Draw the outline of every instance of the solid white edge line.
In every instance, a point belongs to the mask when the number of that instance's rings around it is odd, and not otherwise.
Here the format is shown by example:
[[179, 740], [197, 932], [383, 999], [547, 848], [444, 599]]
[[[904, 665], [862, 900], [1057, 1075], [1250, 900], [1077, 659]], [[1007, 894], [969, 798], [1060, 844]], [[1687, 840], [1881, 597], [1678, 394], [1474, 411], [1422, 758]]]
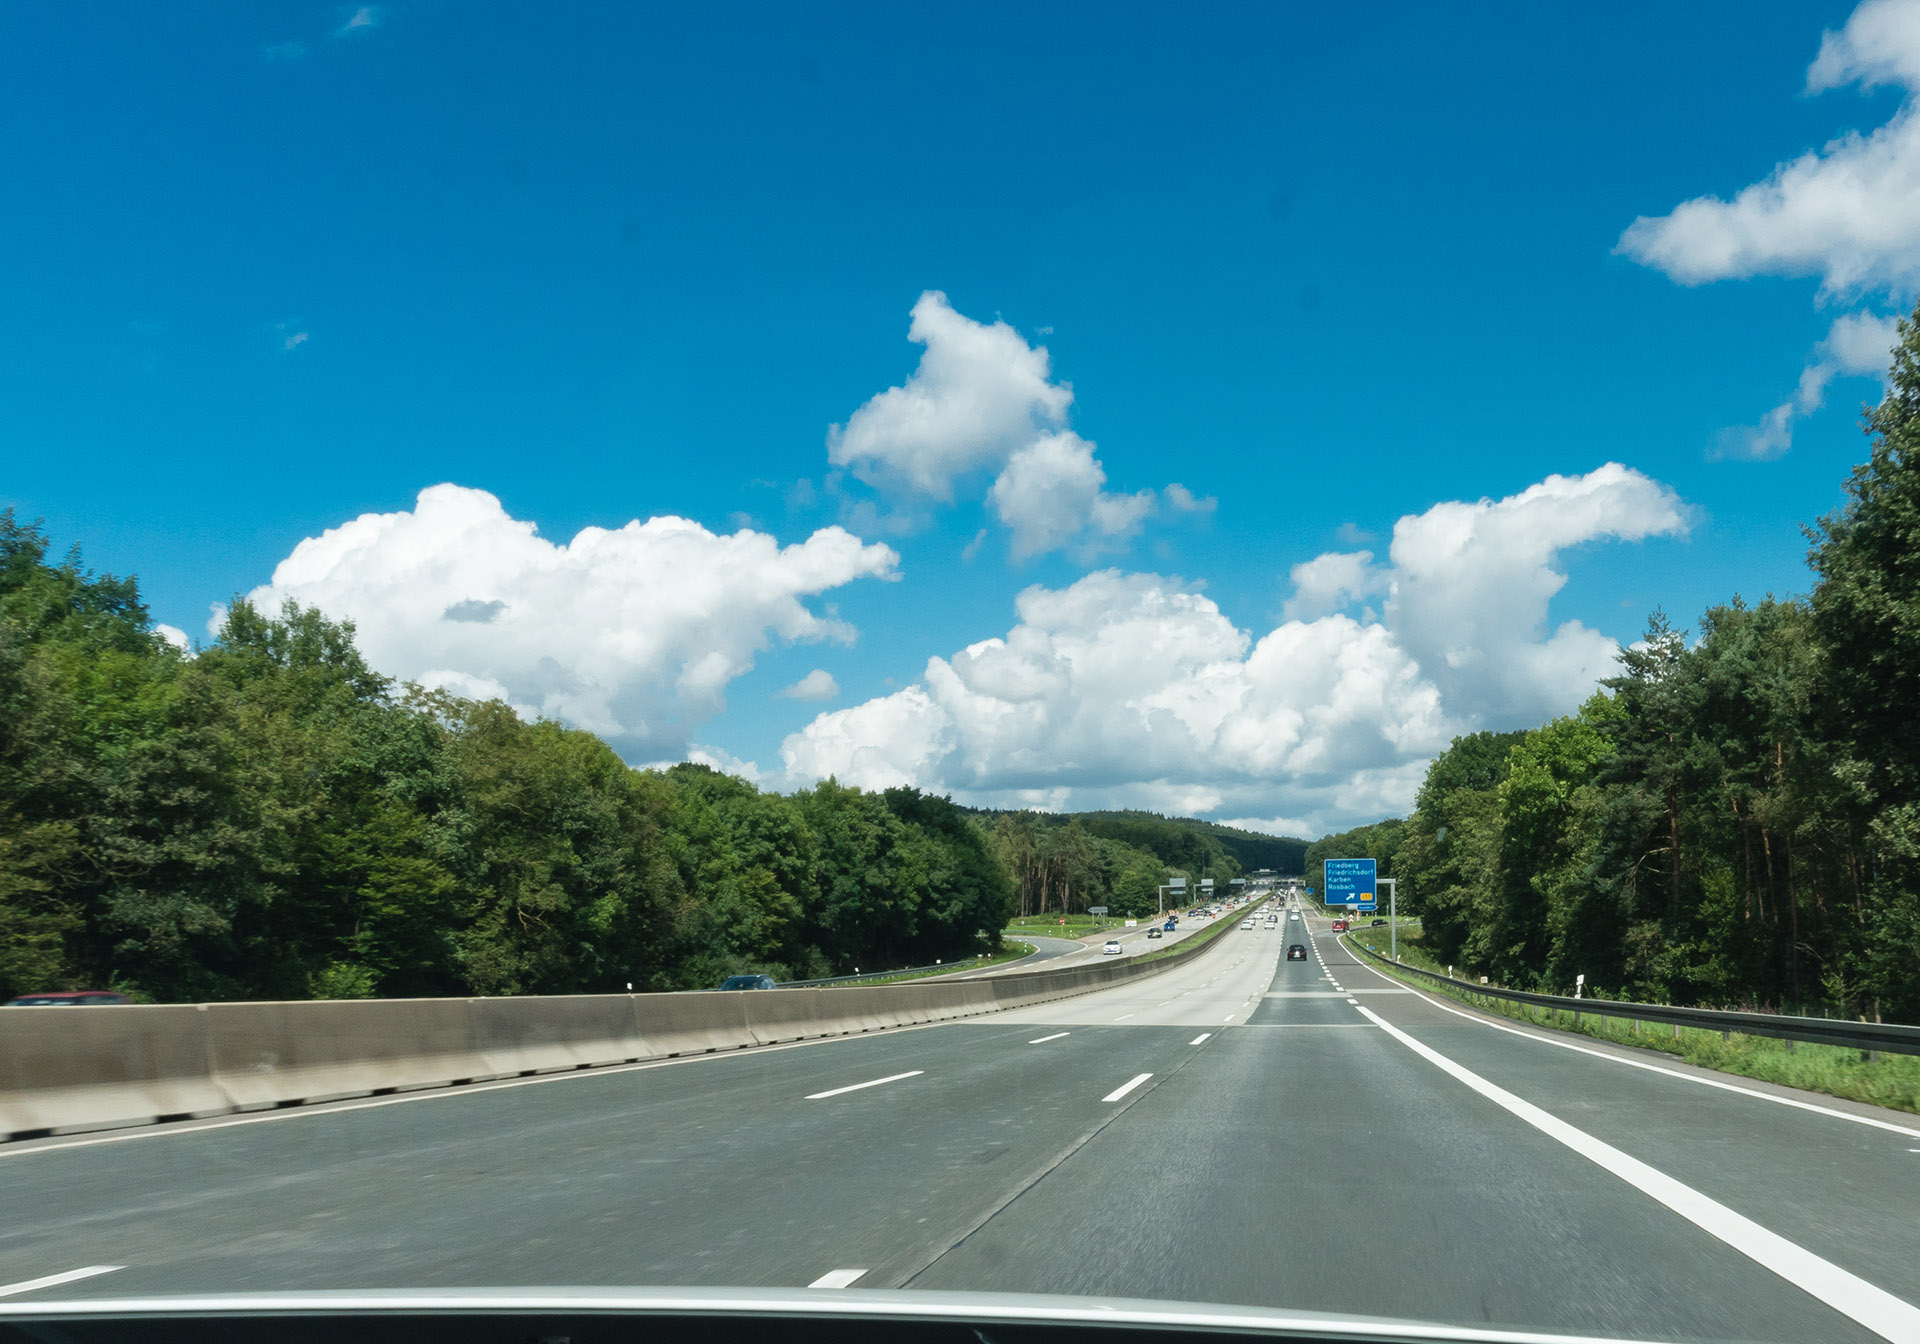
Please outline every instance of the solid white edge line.
[[856, 1084], [807, 1095], [804, 1099], [812, 1100], [828, 1098], [859, 1090], [878, 1086], [916, 1076], [920, 1076], [925, 1072], [921, 1070], [912, 1070]]
[[848, 1287], [869, 1271], [863, 1268], [843, 1268], [830, 1271], [808, 1285], [809, 1288], [826, 1289], [842, 1289]]
[[1520, 1098], [1429, 1047], [1363, 1006], [1358, 1012], [1421, 1057], [1523, 1121], [1632, 1186], [1746, 1257], [1885, 1339], [1903, 1344], [1920, 1339], [1920, 1309], [1775, 1233], [1670, 1176]]
[[5, 1285], [0, 1285], [0, 1297], [11, 1296], [47, 1287], [55, 1286], [117, 1271], [125, 1267], [116, 1265], [94, 1265]]
[[1137, 1074], [1132, 1080], [1102, 1098], [1103, 1103], [1109, 1103], [1121, 1100], [1130, 1092], [1152, 1077], [1152, 1072]]
[[1435, 1007], [1473, 1023], [1539, 1043], [1573, 1051], [1611, 1062], [1699, 1085], [1855, 1123], [1910, 1137], [1920, 1138], [1920, 1129], [1904, 1126], [1869, 1116], [1862, 1116], [1794, 1098], [1781, 1096], [1710, 1077], [1699, 1076], [1645, 1061], [1628, 1058], [1566, 1040], [1494, 1021], [1451, 1005], [1426, 991], [1400, 981], [1368, 965], [1368, 970], [1390, 984], [1406, 989]]
[[1203, 1032], [1192, 1041], [1191, 1040], [1190, 1045], [1199, 1045], [1210, 1039], [1213, 1034], [1212, 1032]]
[[1062, 1038], [1071, 1034], [1069, 1031], [1062, 1031], [1028, 1041], [1027, 1043], [1031, 1045], [1044, 1043]]

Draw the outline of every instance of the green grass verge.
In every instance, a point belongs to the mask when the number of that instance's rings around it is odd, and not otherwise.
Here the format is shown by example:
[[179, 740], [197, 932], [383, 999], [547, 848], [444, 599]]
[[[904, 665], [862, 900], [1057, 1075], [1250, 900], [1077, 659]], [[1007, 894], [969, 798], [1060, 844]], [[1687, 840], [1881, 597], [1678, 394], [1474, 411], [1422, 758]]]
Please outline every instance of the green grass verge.
[[1007, 925], [1007, 931], [1068, 939], [1077, 939], [1123, 926], [1124, 919], [1097, 917], [1080, 914], [1067, 916], [1041, 915], [1020, 917], [1010, 920]]
[[[1416, 988], [1454, 998], [1478, 1009], [1537, 1026], [1578, 1033], [1613, 1043], [1666, 1053], [1696, 1066], [1902, 1111], [1920, 1114], [1920, 1056], [1882, 1054], [1871, 1061], [1859, 1050], [1734, 1033], [1724, 1040], [1718, 1031], [1628, 1021], [1616, 1016], [1602, 1017], [1593, 1012], [1571, 1012], [1472, 996], [1470, 987], [1439, 986], [1416, 977], [1401, 976]], [[1399, 944], [1402, 963], [1444, 974], [1445, 969], [1403, 928]], [[1387, 944], [1384, 929], [1369, 929], [1350, 935], [1385, 954]], [[1393, 968], [1368, 961], [1377, 969], [1393, 974]]]

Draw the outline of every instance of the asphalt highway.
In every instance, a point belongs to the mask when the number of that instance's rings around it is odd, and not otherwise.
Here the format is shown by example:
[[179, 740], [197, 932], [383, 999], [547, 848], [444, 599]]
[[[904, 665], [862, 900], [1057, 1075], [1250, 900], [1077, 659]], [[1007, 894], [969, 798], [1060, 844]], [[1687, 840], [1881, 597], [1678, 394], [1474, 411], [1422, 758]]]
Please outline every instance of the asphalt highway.
[[[970, 1289], [1197, 1300], [1655, 1339], [1920, 1340], [1920, 1119], [1686, 1068], [1666, 1056], [1523, 1029], [1411, 991], [1363, 965], [1316, 918], [1239, 931], [1190, 964], [1099, 993], [983, 1019], [816, 1043], [0, 1148], [0, 1292], [83, 1268], [120, 1268], [13, 1293], [38, 1298], [279, 1289], [635, 1284]], [[1305, 962], [1282, 960], [1295, 940], [1311, 947]]]
[[1181, 911], [1176, 929], [1156, 939], [1149, 937], [1149, 931], [1164, 921], [1142, 919], [1133, 928], [1122, 926], [1082, 939], [1051, 938], [1020, 930], [1005, 930], [1004, 937], [1033, 944], [1037, 950], [1031, 955], [984, 971], [967, 973], [960, 978], [986, 977], [1042, 969], [1039, 963], [1048, 962], [1044, 969], [1067, 969], [1104, 956], [1103, 945], [1108, 940], [1120, 942], [1123, 956], [1162, 950], [1212, 926], [1216, 919], [1238, 921], [1244, 917], [1244, 911], [1229, 909], [1218, 917], [1189, 917]]

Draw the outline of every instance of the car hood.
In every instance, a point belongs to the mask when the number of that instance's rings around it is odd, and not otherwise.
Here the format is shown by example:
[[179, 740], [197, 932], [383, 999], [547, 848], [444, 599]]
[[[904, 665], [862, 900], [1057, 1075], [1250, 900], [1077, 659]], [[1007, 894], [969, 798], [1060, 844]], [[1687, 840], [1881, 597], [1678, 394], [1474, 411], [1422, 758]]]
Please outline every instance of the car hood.
[[[910, 1290], [705, 1288], [546, 1287], [292, 1292], [0, 1301], [0, 1335], [38, 1322], [56, 1326], [60, 1337], [81, 1340], [97, 1337], [83, 1325], [200, 1320], [226, 1331], [242, 1321], [326, 1318], [380, 1320], [462, 1317], [644, 1317], [667, 1321], [734, 1319], [843, 1322], [933, 1328], [945, 1323], [970, 1327], [1000, 1325], [1080, 1337], [1076, 1326], [1094, 1325], [1125, 1335], [1240, 1334], [1254, 1337], [1392, 1342], [1467, 1341], [1476, 1344], [1635, 1344], [1615, 1337], [1583, 1336], [1406, 1321], [1250, 1306], [1067, 1296]], [[275, 1338], [270, 1327], [259, 1338]]]

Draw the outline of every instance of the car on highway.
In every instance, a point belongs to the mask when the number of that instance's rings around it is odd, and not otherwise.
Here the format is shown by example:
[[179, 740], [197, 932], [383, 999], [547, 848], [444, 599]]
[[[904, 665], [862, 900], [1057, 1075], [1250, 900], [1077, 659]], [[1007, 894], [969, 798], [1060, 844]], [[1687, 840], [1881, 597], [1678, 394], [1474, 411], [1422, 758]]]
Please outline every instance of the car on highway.
[[1379, 927], [1387, 925], [1389, 921], [1384, 918], [1375, 918], [1370, 921], [1370, 927]]
[[1164, 930], [1160, 927], [1156, 926], [1148, 929], [1146, 936], [1149, 939], [1161, 939], [1164, 935]]
[[1250, 919], [1243, 920], [1240, 926], [1243, 929], [1252, 929], [1254, 926], [1254, 921]]
[[130, 1000], [119, 993], [104, 991], [87, 990], [83, 991], [61, 991], [22, 995], [9, 1000], [7, 1006], [97, 1006], [129, 1004]]
[[777, 985], [773, 978], [762, 974], [743, 974], [728, 977], [716, 988], [721, 991], [752, 990], [775, 989]]
[[1305, 961], [1307, 957], [1307, 950], [1304, 945], [1296, 943], [1288, 946], [1286, 957], [1290, 961]]
[[1117, 955], [1122, 953], [1123, 949], [1121, 943], [1116, 940], [1107, 940], [1104, 944], [1102, 950], [1102, 955]]
[[1349, 928], [1349, 920], [1337, 919], [1332, 922], [1332, 931], [1336, 933], [1346, 932]]
[[1298, 910], [1290, 913], [1289, 918], [1291, 922], [1297, 922], [1301, 920], [1301, 916]]

